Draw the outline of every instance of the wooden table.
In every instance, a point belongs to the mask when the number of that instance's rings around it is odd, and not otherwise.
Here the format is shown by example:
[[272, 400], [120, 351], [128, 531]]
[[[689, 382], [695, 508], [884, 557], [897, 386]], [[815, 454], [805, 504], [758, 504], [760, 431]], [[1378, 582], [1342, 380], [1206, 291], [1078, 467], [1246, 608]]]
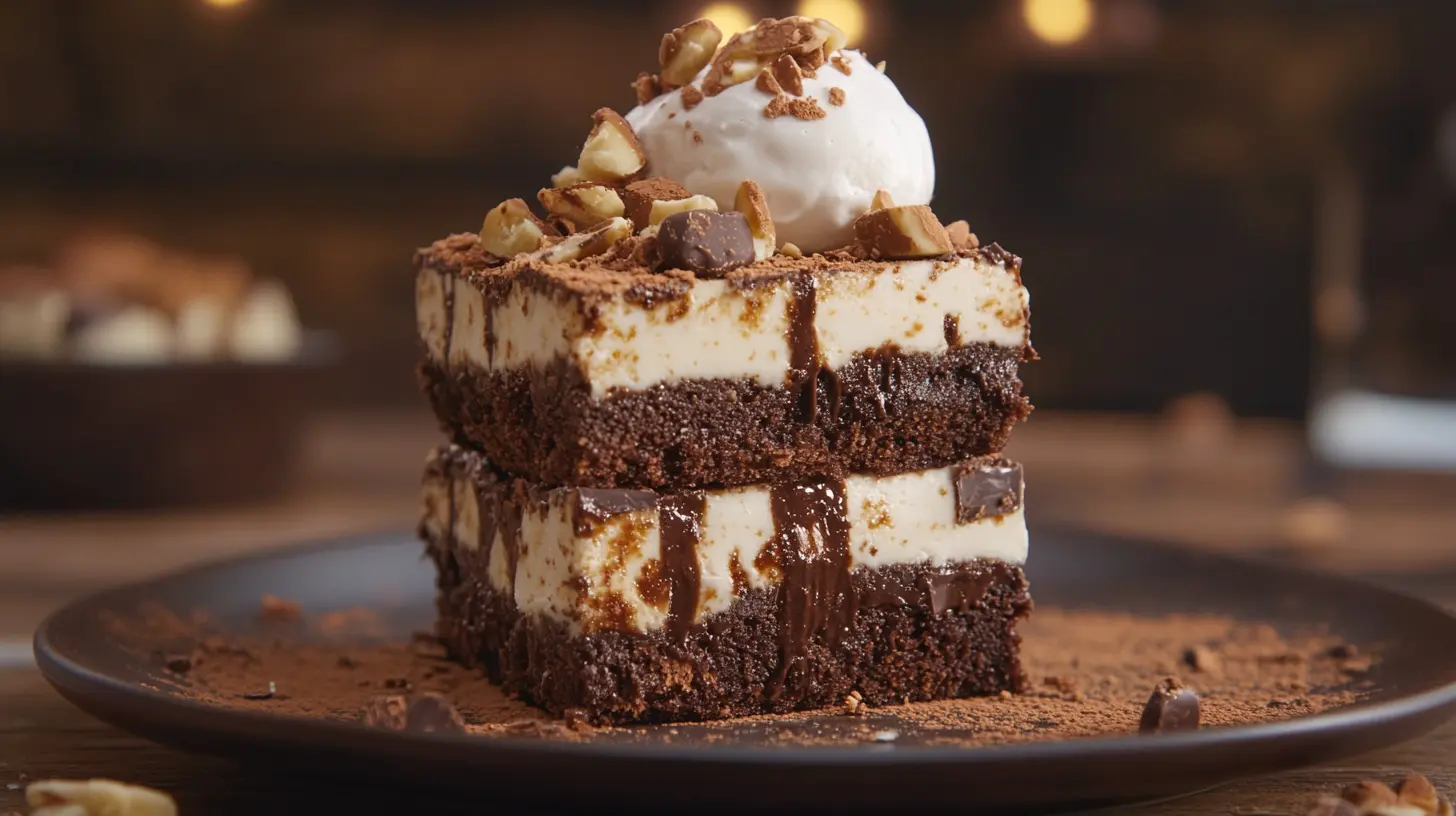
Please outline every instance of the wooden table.
[[[185, 814], [330, 813], [479, 813], [482, 803], [430, 799], [427, 793], [302, 779], [289, 769], [248, 769], [163, 748], [119, 732], [79, 712], [52, 692], [29, 663], [28, 635], [47, 612], [70, 599], [105, 585], [147, 577], [182, 565], [320, 537], [411, 525], [416, 511], [414, 494], [423, 453], [435, 440], [434, 428], [423, 414], [330, 417], [311, 432], [302, 489], [269, 506], [179, 513], [65, 518], [0, 518], [0, 813], [24, 810], [22, 786], [34, 779], [111, 777], [159, 787], [177, 795]], [[1028, 466], [1033, 524], [1069, 523], [1115, 532], [1159, 536], [1184, 545], [1270, 558], [1297, 559], [1328, 569], [1362, 573], [1456, 607], [1456, 476], [1379, 474], [1322, 476], [1305, 465], [1297, 428], [1275, 423], [1181, 423], [1161, 419], [1038, 414], [1018, 435], [1010, 453]], [[1118, 813], [1285, 814], [1303, 816], [1312, 800], [1360, 777], [1396, 780], [1412, 769], [1425, 774], [1447, 794], [1456, 792], [1456, 724], [1410, 743], [1344, 763], [1240, 782], [1172, 802], [1123, 808]], [[1299, 503], [1314, 486], [1330, 491], [1339, 503]]]

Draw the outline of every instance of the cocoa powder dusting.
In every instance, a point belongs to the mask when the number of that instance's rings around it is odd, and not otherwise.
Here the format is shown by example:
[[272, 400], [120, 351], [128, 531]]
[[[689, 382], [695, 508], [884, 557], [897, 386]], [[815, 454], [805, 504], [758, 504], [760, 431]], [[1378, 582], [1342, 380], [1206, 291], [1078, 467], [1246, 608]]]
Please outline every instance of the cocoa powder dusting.
[[[1365, 677], [1380, 650], [1358, 649], [1325, 631], [1283, 636], [1271, 627], [1209, 615], [1142, 617], [1125, 614], [1040, 608], [1022, 628], [1024, 666], [1031, 683], [1024, 694], [863, 709], [848, 717], [844, 709], [762, 716], [699, 724], [591, 729], [582, 718], [562, 722], [502, 692], [479, 672], [452, 663], [434, 637], [418, 633], [407, 643], [387, 643], [340, 636], [378, 625], [366, 609], [307, 616], [304, 630], [315, 642], [298, 642], [276, 636], [226, 636], [204, 615], [181, 616], [151, 605], [132, 618], [109, 617], [105, 625], [132, 646], [146, 644], [161, 666], [178, 659], [177, 638], [190, 639], [189, 671], [170, 673], [168, 689], [211, 705], [265, 711], [281, 715], [363, 721], [382, 695], [444, 695], [458, 710], [473, 735], [530, 735], [550, 739], [607, 739], [715, 742], [752, 742], [782, 745], [832, 745], [892, 741], [900, 744], [969, 746], [1135, 733], [1150, 691], [1165, 677], [1176, 677], [1199, 694], [1203, 727], [1285, 720], [1353, 703], [1372, 685]], [[1203, 657], [1199, 671], [1188, 665], [1186, 656], [1195, 649]]]

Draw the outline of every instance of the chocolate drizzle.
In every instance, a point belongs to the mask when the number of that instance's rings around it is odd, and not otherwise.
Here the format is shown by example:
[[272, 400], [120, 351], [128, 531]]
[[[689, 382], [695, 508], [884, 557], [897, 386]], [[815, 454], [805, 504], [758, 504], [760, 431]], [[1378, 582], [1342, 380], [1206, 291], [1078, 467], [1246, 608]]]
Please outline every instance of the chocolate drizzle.
[[791, 278], [791, 296], [788, 306], [788, 339], [790, 350], [790, 390], [796, 394], [797, 420], [807, 424], [813, 424], [817, 417], [817, 382], [821, 371], [825, 370], [815, 328], [818, 283], [814, 274], [805, 272]]
[[681, 642], [686, 639], [695, 621], [700, 589], [700, 570], [697, 551], [701, 538], [701, 526], [706, 507], [706, 497], [701, 492], [663, 496], [659, 504], [660, 559], [670, 591], [668, 610], [667, 633], [675, 641]]
[[988, 517], [997, 517], [1013, 512], [1022, 505], [1024, 484], [1021, 465], [1006, 459], [987, 457], [957, 465], [953, 478], [956, 497], [957, 523], [966, 524]]
[[832, 652], [850, 627], [857, 612], [858, 600], [852, 586], [848, 515], [843, 481], [773, 486], [770, 493], [775, 534], [768, 546], [776, 558], [783, 577], [778, 590], [778, 616], [780, 627], [780, 661], [767, 690], [769, 699], [778, 699], [786, 690], [797, 696], [804, 685], [812, 681], [806, 664], [811, 648], [820, 644]]

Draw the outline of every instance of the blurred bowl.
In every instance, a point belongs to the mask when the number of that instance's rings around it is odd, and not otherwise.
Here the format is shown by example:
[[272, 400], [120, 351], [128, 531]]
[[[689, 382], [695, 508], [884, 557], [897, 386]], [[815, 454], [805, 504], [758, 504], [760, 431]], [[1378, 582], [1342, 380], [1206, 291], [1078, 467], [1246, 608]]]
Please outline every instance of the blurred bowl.
[[308, 331], [301, 353], [279, 363], [212, 361], [114, 365], [41, 361], [0, 360], [0, 509], [34, 511], [162, 508], [246, 502], [275, 497], [289, 489], [296, 475], [304, 430], [314, 404], [318, 377], [336, 363], [338, 354], [332, 334]]

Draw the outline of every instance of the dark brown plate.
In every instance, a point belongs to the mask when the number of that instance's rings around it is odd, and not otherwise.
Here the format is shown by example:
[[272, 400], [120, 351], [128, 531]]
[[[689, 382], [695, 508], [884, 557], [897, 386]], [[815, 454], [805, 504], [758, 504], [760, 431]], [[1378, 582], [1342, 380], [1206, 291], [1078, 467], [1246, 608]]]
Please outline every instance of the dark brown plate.
[[658, 726], [619, 739], [566, 743], [518, 737], [470, 738], [370, 730], [348, 722], [298, 719], [208, 706], [167, 692], [155, 665], [103, 630], [98, 620], [109, 611], [128, 615], [148, 600], [179, 609], [203, 609], [233, 631], [254, 628], [260, 595], [269, 592], [296, 599], [313, 611], [365, 605], [378, 610], [397, 637], [429, 627], [432, 617], [432, 573], [410, 535], [387, 535], [326, 543], [212, 565], [85, 599], [54, 614], [38, 631], [34, 647], [43, 673], [69, 700], [103, 720], [160, 742], [284, 768], [360, 774], [407, 784], [442, 784], [488, 790], [492, 804], [517, 796], [537, 804], [608, 802], [644, 807], [678, 805], [824, 807], [972, 807], [1073, 806], [1172, 795], [1234, 779], [1348, 756], [1413, 738], [1456, 714], [1456, 619], [1430, 604], [1347, 579], [1093, 535], [1037, 530], [1028, 569], [1039, 604], [1147, 613], [1192, 612], [1227, 614], [1288, 629], [1325, 625], [1355, 645], [1385, 644], [1370, 700], [1307, 718], [1149, 738], [1133, 736], [967, 749], [917, 746], [911, 741], [853, 747], [770, 747], [762, 744], [764, 724], [745, 726], [709, 744]]

